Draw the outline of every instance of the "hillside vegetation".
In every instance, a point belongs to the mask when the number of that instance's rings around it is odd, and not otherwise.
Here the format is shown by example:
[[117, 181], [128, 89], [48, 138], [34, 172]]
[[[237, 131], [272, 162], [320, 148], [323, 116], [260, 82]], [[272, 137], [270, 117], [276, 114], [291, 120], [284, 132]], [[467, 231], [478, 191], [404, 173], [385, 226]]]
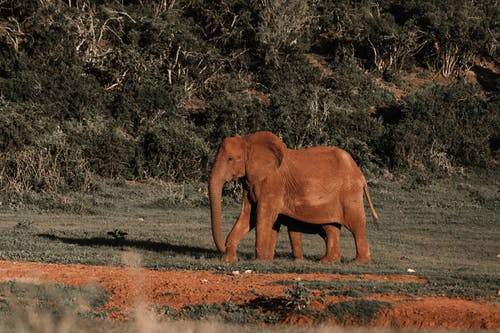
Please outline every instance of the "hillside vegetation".
[[289, 147], [298, 148], [314, 145], [336, 145], [348, 150], [365, 171], [370, 173], [449, 174], [469, 167], [497, 167], [500, 128], [498, 58], [499, 11], [497, 1], [444, 0], [440, 1], [383, 0], [379, 1], [258, 0], [95, 0], [0, 0], [0, 187], [4, 193], [61, 193], [67, 191], [93, 191], [99, 178], [138, 180], [155, 178], [174, 183], [206, 181], [216, 147], [223, 137], [268, 129], [280, 135]]

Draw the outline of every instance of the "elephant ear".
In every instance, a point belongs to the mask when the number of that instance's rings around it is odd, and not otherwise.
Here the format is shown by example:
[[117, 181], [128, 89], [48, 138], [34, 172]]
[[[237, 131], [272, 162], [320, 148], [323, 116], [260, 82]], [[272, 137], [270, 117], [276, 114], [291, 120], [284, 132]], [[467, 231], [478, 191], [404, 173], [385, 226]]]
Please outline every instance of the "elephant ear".
[[277, 170], [282, 165], [285, 153], [286, 146], [278, 137], [271, 133], [267, 132], [259, 132], [247, 137], [246, 175], [250, 181], [261, 181]]

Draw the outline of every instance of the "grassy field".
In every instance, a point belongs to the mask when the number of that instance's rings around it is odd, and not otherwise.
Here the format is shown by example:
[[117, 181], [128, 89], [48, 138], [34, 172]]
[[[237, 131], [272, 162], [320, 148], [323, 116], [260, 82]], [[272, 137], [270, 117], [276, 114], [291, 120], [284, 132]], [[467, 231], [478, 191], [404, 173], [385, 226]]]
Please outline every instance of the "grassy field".
[[[416, 185], [414, 181], [397, 181], [377, 180], [370, 183], [370, 189], [375, 206], [381, 218], [377, 228], [369, 217], [368, 232], [373, 262], [369, 265], [358, 265], [349, 262], [355, 256], [354, 243], [351, 234], [343, 229], [341, 235], [342, 263], [323, 265], [317, 262], [324, 252], [323, 240], [318, 235], [304, 235], [304, 251], [307, 260], [300, 262], [293, 261], [287, 235], [283, 229], [278, 242], [276, 260], [264, 263], [254, 261], [254, 232], [248, 234], [239, 247], [239, 261], [234, 264], [222, 263], [212, 241], [209, 211], [205, 185], [176, 185], [156, 183], [145, 184], [118, 182], [103, 184], [94, 194], [52, 198], [31, 196], [3, 202], [0, 208], [0, 260], [119, 266], [128, 265], [123, 260], [123, 253], [132, 251], [139, 254], [144, 267], [160, 270], [208, 270], [226, 272], [249, 269], [259, 273], [310, 272], [394, 274], [413, 274], [429, 280], [427, 284], [350, 281], [335, 284], [335, 291], [341, 293], [355, 292], [365, 295], [392, 291], [401, 294], [456, 297], [493, 302], [499, 302], [500, 274], [500, 216], [498, 172], [492, 171], [481, 176], [464, 176], [444, 179], [425, 185]], [[9, 282], [0, 284], [0, 295], [13, 295], [19, 300], [18, 305], [28, 302], [31, 294], [54, 295], [62, 294], [71, 303], [65, 305], [65, 312], [79, 313], [76, 294], [85, 294], [96, 309], [106, 296], [101, 291], [66, 287], [57, 285], [48, 289], [27, 284]], [[124, 329], [125, 323], [111, 323], [99, 310], [76, 316], [72, 323], [75, 328], [93, 324], [103, 326], [105, 331]], [[238, 207], [231, 198], [227, 198], [224, 211], [224, 231], [227, 235], [239, 211]], [[0, 297], [0, 322], [4, 322], [16, 309]], [[333, 287], [327, 283], [320, 284], [306, 280], [303, 285], [310, 289], [321, 289], [331, 292]], [[107, 233], [117, 229], [129, 233], [124, 239], [116, 239]], [[223, 324], [210, 324], [214, 332]], [[188, 331], [198, 332], [196, 323]], [[56, 311], [56, 318], [66, 317]]]

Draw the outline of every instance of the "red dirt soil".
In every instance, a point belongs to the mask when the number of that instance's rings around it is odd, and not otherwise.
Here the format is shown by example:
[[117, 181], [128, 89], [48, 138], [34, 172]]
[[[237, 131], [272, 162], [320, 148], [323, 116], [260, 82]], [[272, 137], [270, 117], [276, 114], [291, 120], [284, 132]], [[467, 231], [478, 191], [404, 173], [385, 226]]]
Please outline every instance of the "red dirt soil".
[[[262, 295], [279, 298], [285, 297], [284, 289], [290, 287], [271, 283], [276, 281], [311, 280], [320, 281], [365, 280], [387, 281], [405, 283], [427, 283], [424, 279], [410, 275], [397, 276], [321, 274], [257, 274], [253, 273], [243, 274], [228, 274], [206, 271], [160, 271], [137, 268], [127, 268], [100, 266], [52, 264], [29, 262], [18, 262], [0, 261], [0, 281], [18, 281], [41, 284], [50, 282], [76, 286], [93, 284], [107, 291], [109, 300], [104, 309], [111, 319], [123, 320], [131, 318], [134, 310], [139, 304], [146, 305], [153, 304], [172, 307], [179, 310], [188, 305], [222, 303], [228, 301], [238, 304], [245, 304]], [[485, 328], [492, 329], [500, 329], [500, 304], [495, 304], [442, 297], [412, 297], [397, 295], [375, 295], [374, 299], [391, 302], [393, 306], [381, 312], [369, 325], [377, 327], [434, 328], [479, 329]], [[347, 297], [327, 296], [322, 303], [315, 301], [309, 306], [313, 309], [321, 310], [330, 304], [351, 299]], [[282, 324], [311, 324], [312, 320], [306, 317], [290, 316]], [[313, 299], [319, 299], [319, 292], [313, 291]]]

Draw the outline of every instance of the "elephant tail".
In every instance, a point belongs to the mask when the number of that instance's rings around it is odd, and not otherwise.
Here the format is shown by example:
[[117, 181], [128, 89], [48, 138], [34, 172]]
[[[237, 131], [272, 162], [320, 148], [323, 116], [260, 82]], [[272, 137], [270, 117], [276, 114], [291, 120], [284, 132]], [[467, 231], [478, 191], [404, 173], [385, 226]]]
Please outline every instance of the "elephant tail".
[[373, 216], [375, 223], [379, 218], [377, 212], [376, 212], [374, 207], [368, 190], [368, 186], [365, 180], [363, 187], [364, 192], [368, 202], [372, 216]]

